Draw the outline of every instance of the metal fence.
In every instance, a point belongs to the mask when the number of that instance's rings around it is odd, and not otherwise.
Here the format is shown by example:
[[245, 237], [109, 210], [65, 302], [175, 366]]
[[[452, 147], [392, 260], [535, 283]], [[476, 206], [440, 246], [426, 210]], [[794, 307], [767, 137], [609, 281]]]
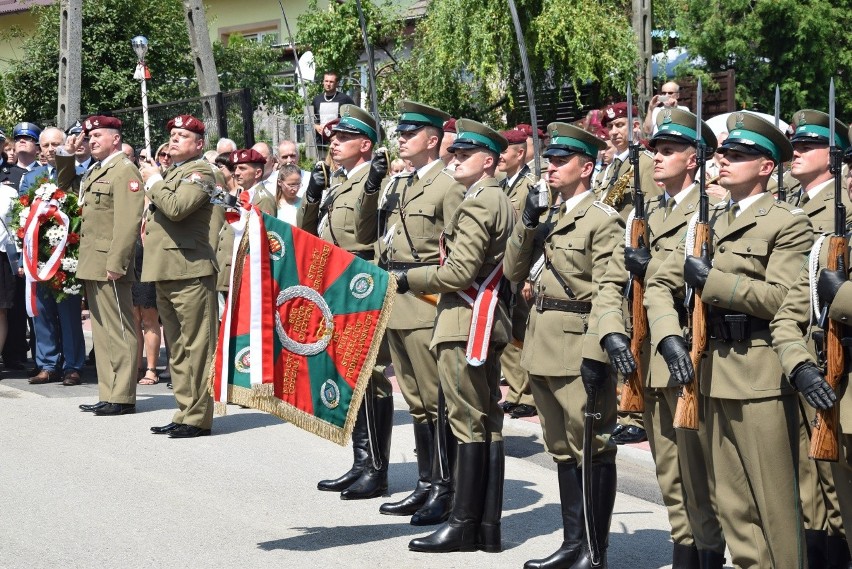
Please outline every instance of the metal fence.
[[[233, 139], [240, 148], [251, 147], [255, 141], [254, 116], [249, 88], [216, 94], [212, 96], [193, 98], [148, 106], [149, 123], [152, 152], [161, 144], [167, 140], [166, 124], [177, 115], [190, 114], [204, 121], [206, 126], [208, 145], [214, 147], [217, 140], [225, 137]], [[122, 133], [124, 141], [139, 149], [145, 146], [142, 107], [103, 111], [97, 113], [118, 117], [122, 122]]]

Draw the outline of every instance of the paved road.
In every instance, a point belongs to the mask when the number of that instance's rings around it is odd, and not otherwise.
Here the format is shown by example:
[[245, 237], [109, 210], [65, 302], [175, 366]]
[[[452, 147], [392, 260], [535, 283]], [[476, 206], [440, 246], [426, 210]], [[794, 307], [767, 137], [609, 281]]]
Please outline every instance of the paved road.
[[[539, 425], [524, 421], [506, 421], [507, 457], [503, 529], [505, 552], [432, 555], [408, 552], [408, 540], [427, 532], [407, 524], [407, 519], [379, 515], [380, 500], [344, 502], [336, 494], [319, 492], [314, 486], [319, 478], [338, 475], [348, 468], [351, 452], [262, 413], [229, 405], [229, 415], [215, 418], [213, 437], [178, 441], [148, 433], [149, 426], [169, 423], [175, 402], [165, 384], [141, 388], [136, 416], [97, 417], [78, 411], [77, 404], [97, 400], [92, 368], [87, 368], [83, 386], [66, 388], [56, 384], [29, 386], [24, 378], [6, 377], [0, 382], [0, 441], [0, 567], [292, 567], [417, 568], [522, 567], [525, 560], [549, 554], [562, 541], [555, 467], [542, 451]], [[619, 451], [619, 490], [612, 527], [609, 567], [638, 569], [668, 567], [670, 552], [668, 526], [648, 451], [630, 448]], [[402, 398], [397, 394], [390, 485], [395, 500], [407, 493], [416, 475], [412, 428]]]

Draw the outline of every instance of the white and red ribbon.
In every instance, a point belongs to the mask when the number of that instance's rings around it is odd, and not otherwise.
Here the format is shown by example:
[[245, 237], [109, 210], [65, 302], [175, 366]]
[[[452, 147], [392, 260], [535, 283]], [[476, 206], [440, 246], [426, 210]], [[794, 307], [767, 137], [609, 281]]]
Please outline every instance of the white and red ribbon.
[[[69, 218], [61, 209], [57, 200], [44, 201], [38, 197], [33, 203], [24, 226], [23, 249], [22, 254], [25, 277], [25, 299], [28, 316], [33, 317], [38, 315], [36, 303], [36, 283], [47, 281], [54, 277], [60, 266], [66, 248], [69, 226]], [[39, 234], [42, 226], [51, 220], [55, 221], [58, 226], [67, 228], [63, 236], [53, 249], [49, 258], [40, 270], [38, 267]]]
[[499, 288], [503, 272], [503, 263], [499, 262], [482, 283], [473, 285], [464, 291], [458, 291], [459, 296], [472, 306], [472, 315], [466, 351], [466, 359], [471, 366], [478, 367], [485, 363], [488, 351], [494, 320], [495, 309], [499, 299]]

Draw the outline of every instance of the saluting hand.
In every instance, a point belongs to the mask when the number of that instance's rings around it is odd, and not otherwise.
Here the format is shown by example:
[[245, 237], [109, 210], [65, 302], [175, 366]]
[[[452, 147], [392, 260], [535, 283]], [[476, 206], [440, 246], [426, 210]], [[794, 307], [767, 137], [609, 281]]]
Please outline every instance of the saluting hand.
[[834, 404], [837, 396], [825, 379], [821, 371], [815, 366], [809, 363], [805, 363], [797, 367], [790, 376], [790, 381], [812, 407], [823, 410], [831, 408]]
[[636, 361], [630, 349], [630, 340], [626, 335], [618, 333], [610, 333], [605, 336], [601, 342], [608, 355], [613, 366], [619, 373], [626, 376], [636, 370]]
[[694, 369], [684, 339], [675, 335], [671, 335], [662, 339], [658, 346], [658, 351], [663, 357], [669, 369], [672, 379], [681, 385], [685, 385], [691, 382], [694, 378]]
[[532, 229], [538, 226], [542, 214], [547, 211], [548, 205], [546, 197], [548, 190], [545, 180], [540, 180], [532, 187], [531, 187], [527, 196], [522, 214], [522, 221], [525, 227]]

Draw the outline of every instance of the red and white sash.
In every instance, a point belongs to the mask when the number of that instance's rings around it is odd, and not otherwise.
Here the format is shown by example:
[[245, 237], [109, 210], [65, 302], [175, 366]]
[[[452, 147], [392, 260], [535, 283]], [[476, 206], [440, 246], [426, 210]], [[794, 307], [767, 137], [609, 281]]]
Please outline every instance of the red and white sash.
[[[57, 200], [44, 201], [39, 198], [34, 201], [24, 226], [23, 249], [22, 253], [25, 278], [25, 300], [27, 312], [30, 317], [34, 317], [38, 315], [36, 303], [36, 283], [47, 281], [54, 277], [60, 266], [64, 255], [68, 236], [69, 218], [61, 209]], [[39, 233], [41, 226], [52, 219], [60, 226], [65, 228], [64, 234], [53, 249], [49, 258], [39, 270], [38, 263]]]

